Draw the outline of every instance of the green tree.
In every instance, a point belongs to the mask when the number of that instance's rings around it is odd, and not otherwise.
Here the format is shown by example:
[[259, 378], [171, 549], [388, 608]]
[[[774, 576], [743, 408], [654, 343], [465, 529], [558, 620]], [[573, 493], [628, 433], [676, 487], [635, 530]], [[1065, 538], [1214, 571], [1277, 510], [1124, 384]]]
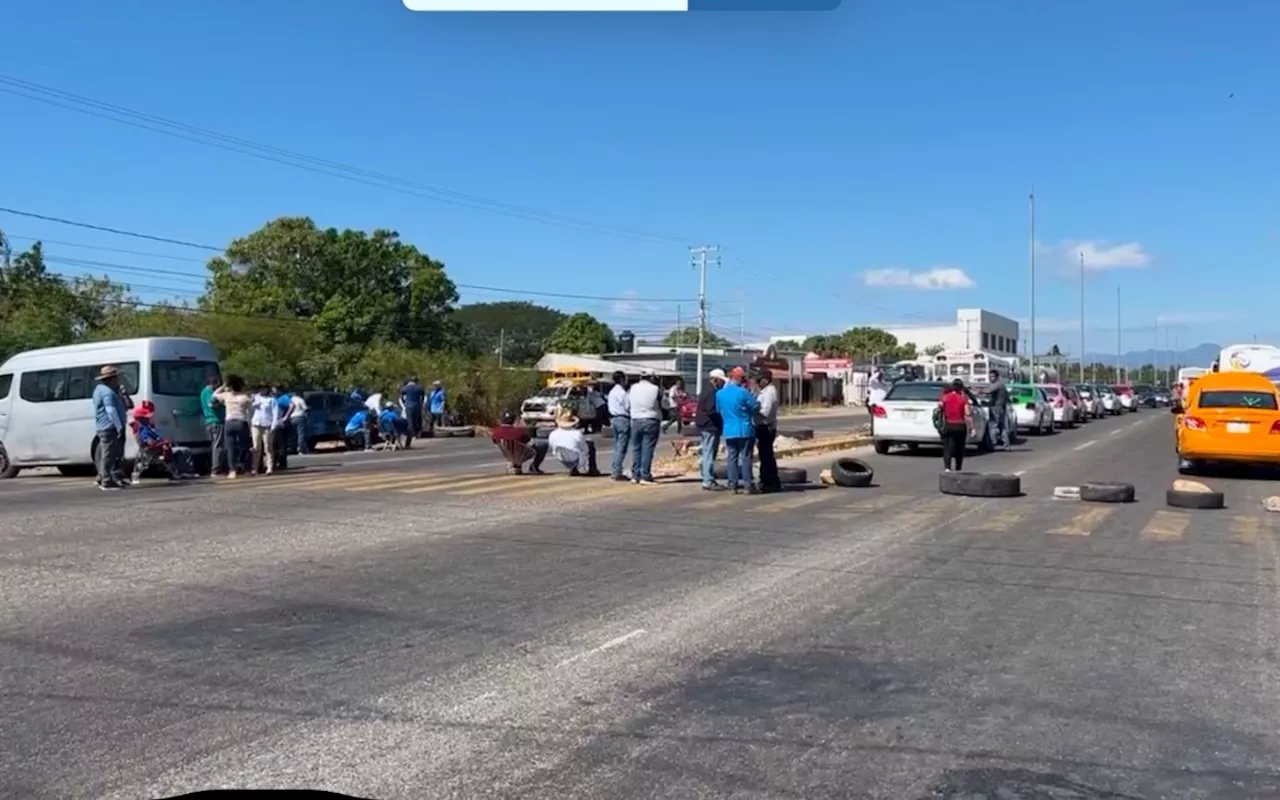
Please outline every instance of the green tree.
[[522, 301], [502, 301], [489, 303], [478, 303], [461, 306], [453, 314], [453, 321], [459, 326], [464, 346], [472, 354], [494, 356], [501, 346], [503, 364], [515, 366], [526, 366], [534, 364], [544, 354], [543, 343], [567, 317], [562, 311]]
[[[671, 347], [680, 346], [697, 346], [699, 331], [698, 326], [688, 326], [682, 329], [673, 330], [664, 337], [660, 343], [665, 346]], [[704, 347], [715, 348], [723, 348], [730, 347], [734, 344], [728, 339], [715, 333], [710, 330], [706, 330], [703, 337]]]
[[844, 355], [859, 361], [868, 361], [875, 358], [885, 361], [895, 361], [905, 357], [914, 357], [914, 344], [911, 348], [912, 356], [902, 356], [896, 337], [878, 328], [860, 326], [849, 329], [839, 336], [839, 347]]
[[614, 351], [616, 342], [613, 332], [608, 326], [587, 313], [576, 313], [564, 320], [544, 343], [544, 351], [550, 353], [600, 354]]
[[939, 343], [934, 345], [929, 346], [924, 349], [923, 354], [930, 357], [934, 356], [945, 351], [947, 347], [943, 344]]
[[802, 344], [802, 349], [807, 352], [812, 352], [822, 357], [829, 358], [843, 355], [839, 336], [823, 335], [809, 336]]
[[376, 230], [371, 234], [356, 230], [319, 229], [310, 218], [285, 218], [270, 221], [261, 229], [229, 244], [225, 256], [210, 260], [207, 290], [199, 305], [202, 310], [244, 316], [307, 319], [314, 324], [324, 343], [367, 345], [378, 341], [411, 347], [434, 348], [457, 344], [457, 334], [449, 313], [459, 297], [442, 264], [400, 240], [394, 231]]
[[788, 339], [775, 342], [772, 344], [778, 352], [801, 352], [805, 351], [804, 344], [801, 340]]

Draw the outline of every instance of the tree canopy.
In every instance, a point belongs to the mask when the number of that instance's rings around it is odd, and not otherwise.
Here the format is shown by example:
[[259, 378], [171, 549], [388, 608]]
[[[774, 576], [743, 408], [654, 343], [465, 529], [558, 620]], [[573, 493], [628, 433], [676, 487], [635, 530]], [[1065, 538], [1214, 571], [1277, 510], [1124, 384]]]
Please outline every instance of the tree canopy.
[[543, 344], [567, 317], [562, 311], [523, 301], [501, 301], [486, 303], [475, 303], [462, 306], [453, 313], [453, 320], [458, 326], [464, 346], [471, 354], [497, 355], [500, 348], [503, 363], [511, 365], [531, 366], [545, 353]]
[[848, 358], [858, 361], [870, 361], [874, 359], [887, 362], [916, 358], [916, 345], [912, 343], [900, 344], [895, 336], [881, 329], [864, 326], [858, 326], [837, 335], [822, 335], [809, 337], [803, 344], [803, 349], [816, 353], [824, 357], [837, 357]]
[[601, 354], [616, 351], [616, 337], [609, 327], [588, 313], [577, 313], [564, 319], [543, 343], [544, 351], [558, 353]]
[[[696, 346], [698, 342], [699, 330], [698, 326], [694, 325], [671, 331], [660, 341], [662, 345], [671, 347], [682, 346]], [[703, 347], [718, 348], [732, 347], [733, 343], [728, 339], [709, 330], [705, 330], [703, 337]]]

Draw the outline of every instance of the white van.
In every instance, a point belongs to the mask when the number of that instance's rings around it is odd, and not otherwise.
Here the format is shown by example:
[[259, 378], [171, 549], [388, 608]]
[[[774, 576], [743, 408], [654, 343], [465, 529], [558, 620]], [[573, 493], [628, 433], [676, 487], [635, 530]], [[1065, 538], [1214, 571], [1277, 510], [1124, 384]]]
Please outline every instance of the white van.
[[[190, 448], [198, 464], [207, 464], [210, 444], [198, 398], [210, 374], [221, 376], [215, 350], [209, 341], [191, 338], [142, 338], [96, 342], [28, 351], [13, 356], [0, 367], [0, 478], [12, 478], [23, 468], [56, 466], [66, 475], [93, 474], [96, 433], [91, 397], [101, 367], [111, 364], [119, 370], [121, 386], [136, 406], [145, 399], [154, 403], [156, 428], [177, 445]], [[125, 458], [136, 458], [136, 441], [128, 437]]]

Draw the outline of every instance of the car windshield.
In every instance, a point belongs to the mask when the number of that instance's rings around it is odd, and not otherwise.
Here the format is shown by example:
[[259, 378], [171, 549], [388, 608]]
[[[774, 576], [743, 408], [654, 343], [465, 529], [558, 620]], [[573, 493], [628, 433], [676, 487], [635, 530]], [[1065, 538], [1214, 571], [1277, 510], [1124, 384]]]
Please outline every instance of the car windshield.
[[1235, 408], [1277, 411], [1277, 401], [1275, 393], [1258, 391], [1204, 391], [1199, 396], [1198, 407], [1202, 409], [1226, 409]]
[[936, 383], [907, 382], [894, 385], [886, 395], [885, 401], [909, 401], [918, 402], [923, 401], [934, 402], [938, 401], [944, 388], [944, 384]]
[[567, 389], [563, 387], [547, 387], [538, 391], [534, 396], [538, 398], [558, 398], [567, 394]]

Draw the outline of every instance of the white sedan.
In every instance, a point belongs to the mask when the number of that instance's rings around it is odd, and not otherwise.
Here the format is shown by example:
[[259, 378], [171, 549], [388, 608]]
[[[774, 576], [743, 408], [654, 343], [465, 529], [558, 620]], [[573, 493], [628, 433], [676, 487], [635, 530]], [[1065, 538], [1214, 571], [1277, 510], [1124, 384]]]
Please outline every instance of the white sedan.
[[[890, 389], [883, 402], [875, 407], [872, 419], [872, 432], [875, 451], [879, 454], [887, 454], [894, 445], [904, 445], [913, 450], [920, 444], [941, 446], [941, 438], [933, 423], [933, 411], [938, 406], [943, 389], [950, 384], [938, 382], [899, 382]], [[988, 421], [988, 411], [977, 397], [968, 393], [975, 415], [975, 429], [967, 442], [982, 452], [990, 452], [993, 448]]]
[[1011, 407], [1014, 413], [1018, 429], [1032, 432], [1038, 435], [1055, 432], [1054, 413], [1048, 397], [1043, 390], [1036, 386], [1024, 385], [1014, 385], [1009, 388]]

